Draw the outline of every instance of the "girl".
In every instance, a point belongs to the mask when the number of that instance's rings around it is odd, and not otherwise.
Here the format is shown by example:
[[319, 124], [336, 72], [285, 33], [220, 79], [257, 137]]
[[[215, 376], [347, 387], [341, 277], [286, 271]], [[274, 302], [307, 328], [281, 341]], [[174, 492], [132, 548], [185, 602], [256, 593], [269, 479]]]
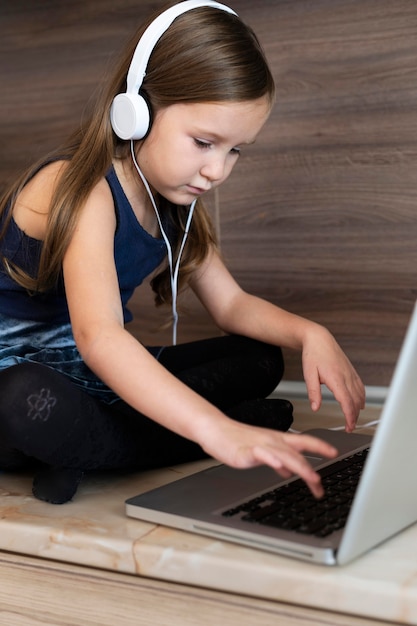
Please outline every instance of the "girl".
[[[301, 475], [317, 498], [323, 494], [319, 478], [300, 452], [315, 452], [332, 457], [337, 451], [316, 438], [284, 432], [291, 422], [289, 403], [267, 399], [284, 373], [280, 345], [301, 350], [305, 378], [313, 411], [320, 407], [322, 382], [331, 389], [346, 415], [346, 429], [351, 431], [364, 401], [364, 385], [328, 330], [244, 292], [228, 272], [217, 249], [215, 233], [201, 199], [205, 192], [220, 185], [231, 173], [242, 147], [253, 142], [270, 114], [274, 99], [274, 82], [255, 34], [229, 8], [212, 1], [187, 0], [171, 7], [138, 31], [88, 120], [60, 149], [29, 170], [6, 195], [1, 205], [0, 340], [0, 467], [7, 470], [36, 466], [33, 491], [37, 498], [60, 504], [72, 498], [85, 471], [96, 469], [136, 469], [183, 462], [209, 455], [238, 469], [267, 463], [283, 476]], [[174, 346], [146, 348], [123, 327], [132, 317], [126, 305], [136, 286], [150, 276], [157, 304], [171, 303], [174, 317]], [[175, 346], [176, 292], [187, 284], [196, 294], [226, 336]]]

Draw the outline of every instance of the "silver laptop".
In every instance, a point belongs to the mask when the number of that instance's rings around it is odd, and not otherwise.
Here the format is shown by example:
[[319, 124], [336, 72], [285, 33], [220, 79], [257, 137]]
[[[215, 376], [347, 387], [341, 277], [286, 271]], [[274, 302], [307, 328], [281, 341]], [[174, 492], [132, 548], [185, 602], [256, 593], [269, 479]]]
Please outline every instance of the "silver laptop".
[[[325, 498], [316, 502], [300, 479], [282, 480], [272, 469], [265, 467], [243, 470], [232, 469], [224, 465], [218, 465], [126, 500], [126, 512], [128, 516], [193, 532], [317, 563], [330, 565], [347, 563], [417, 521], [417, 307], [416, 303], [400, 354], [376, 433], [372, 439], [367, 435], [322, 429], [307, 431], [330, 442], [338, 448], [340, 455], [331, 461], [307, 455], [312, 465], [321, 473], [326, 492]], [[364, 456], [366, 461], [361, 469]]]

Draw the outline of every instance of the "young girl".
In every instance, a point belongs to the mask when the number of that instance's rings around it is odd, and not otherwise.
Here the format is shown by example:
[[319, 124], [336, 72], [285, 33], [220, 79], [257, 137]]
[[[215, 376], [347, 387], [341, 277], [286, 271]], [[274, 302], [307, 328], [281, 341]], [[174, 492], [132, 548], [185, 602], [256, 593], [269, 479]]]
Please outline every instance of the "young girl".
[[[267, 463], [284, 477], [300, 474], [316, 497], [322, 495], [321, 481], [300, 452], [305, 451], [333, 456], [337, 451], [316, 438], [284, 432], [291, 422], [288, 404], [267, 399], [284, 373], [280, 345], [301, 350], [305, 380], [313, 411], [321, 405], [320, 385], [326, 383], [342, 406], [350, 432], [365, 401], [361, 381], [331, 334], [322, 326], [294, 315], [243, 291], [228, 272], [217, 249], [215, 234], [201, 197], [220, 184], [229, 176], [243, 147], [254, 142], [273, 106], [275, 84], [254, 32], [229, 8], [212, 1], [185, 0], [166, 11], [137, 32], [90, 117], [63, 147], [29, 170], [6, 195], [1, 205], [0, 340], [0, 467], [4, 470], [35, 467], [33, 490], [37, 498], [60, 504], [72, 498], [85, 471], [101, 469], [139, 469], [188, 461], [208, 455], [239, 469]], [[174, 317], [174, 346], [146, 348], [123, 327], [132, 317], [126, 305], [136, 286], [151, 276], [157, 304], [171, 304]], [[175, 346], [176, 290], [189, 285], [225, 336]]]

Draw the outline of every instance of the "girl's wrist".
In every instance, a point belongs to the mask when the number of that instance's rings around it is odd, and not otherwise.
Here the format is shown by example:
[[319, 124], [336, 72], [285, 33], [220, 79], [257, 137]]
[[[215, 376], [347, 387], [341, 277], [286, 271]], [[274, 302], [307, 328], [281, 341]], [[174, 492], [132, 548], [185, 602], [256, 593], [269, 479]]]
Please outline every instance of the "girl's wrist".
[[221, 448], [222, 447], [227, 429], [231, 426], [232, 420], [220, 411], [213, 407], [213, 412], [203, 416], [197, 421], [198, 425], [195, 431], [195, 440], [204, 450], [208, 454], [212, 456], [216, 456]]
[[303, 351], [307, 345], [311, 343], [316, 343], [322, 336], [322, 340], [326, 340], [330, 335], [329, 331], [323, 326], [318, 323], [312, 321], [304, 318], [299, 318], [300, 322], [297, 326], [294, 335], [294, 342], [292, 347]]

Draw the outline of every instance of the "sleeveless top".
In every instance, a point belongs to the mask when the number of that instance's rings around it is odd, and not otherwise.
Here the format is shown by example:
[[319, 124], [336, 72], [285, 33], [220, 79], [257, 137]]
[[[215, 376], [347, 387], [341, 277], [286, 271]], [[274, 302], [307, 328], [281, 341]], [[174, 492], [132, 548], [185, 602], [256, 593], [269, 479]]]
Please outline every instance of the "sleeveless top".
[[[110, 403], [118, 400], [118, 396], [101, 381], [84, 363], [74, 342], [62, 276], [55, 290], [42, 294], [30, 294], [11, 279], [0, 265], [0, 370], [23, 362], [35, 362], [51, 367], [69, 377], [75, 384], [100, 400]], [[106, 176], [114, 201], [117, 224], [114, 241], [114, 257], [118, 276], [125, 323], [131, 321], [133, 317], [127, 305], [135, 289], [166, 258], [166, 246], [164, 241], [153, 237], [143, 229], [138, 220], [112, 167]], [[4, 255], [31, 275], [36, 276], [42, 246], [42, 242], [26, 235], [12, 219], [2, 244]], [[162, 348], [155, 347], [147, 349], [157, 357]]]
[[[114, 200], [117, 224], [114, 242], [114, 255], [119, 284], [125, 323], [132, 320], [132, 313], [127, 309], [127, 304], [137, 286], [160, 265], [166, 255], [166, 246], [164, 240], [154, 238], [140, 225], [117, 177], [113, 166], [106, 176]], [[70, 321], [62, 276], [56, 288], [46, 293], [29, 294], [25, 289], [13, 281], [4, 269], [0, 267], [0, 312], [17, 318], [56, 323]], [[27, 236], [12, 219], [2, 245], [4, 256], [32, 276], [36, 276], [42, 247], [42, 241]]]

